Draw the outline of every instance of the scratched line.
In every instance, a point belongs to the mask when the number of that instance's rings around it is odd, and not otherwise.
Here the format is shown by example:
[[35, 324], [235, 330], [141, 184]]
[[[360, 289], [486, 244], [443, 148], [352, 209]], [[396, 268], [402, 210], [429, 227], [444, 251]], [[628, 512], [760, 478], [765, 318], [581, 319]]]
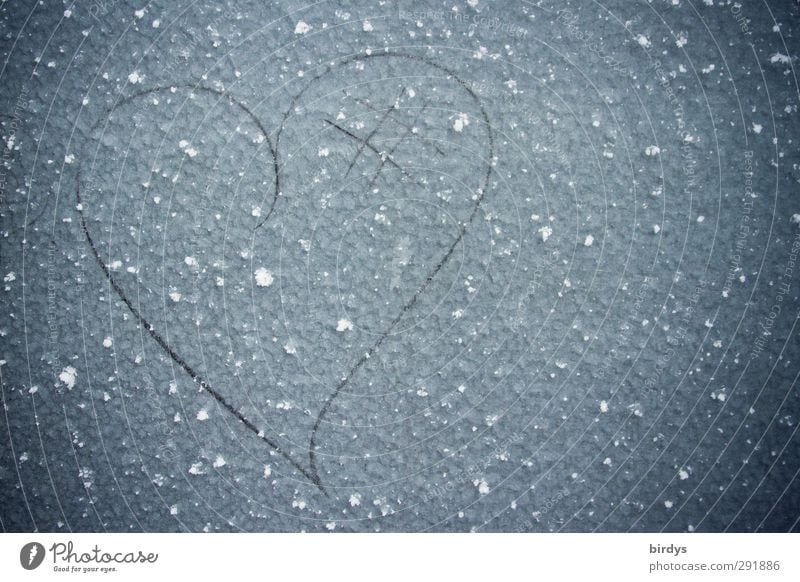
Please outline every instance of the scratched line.
[[381, 160], [379, 165], [366, 189], [368, 192], [372, 189], [380, 174], [383, 169], [386, 162], [390, 161], [394, 162], [393, 156], [396, 150], [402, 142], [406, 140], [411, 135], [413, 135], [413, 126], [406, 126], [408, 127], [405, 134], [394, 143], [391, 148], [385, 156], [381, 156]]
[[[352, 97], [356, 102], [374, 112], [380, 111], [369, 103], [369, 101], [358, 97]], [[395, 117], [391, 117], [390, 120], [405, 128], [410, 132], [413, 132], [414, 128], [413, 124], [409, 124]], [[436, 143], [431, 143], [439, 155], [444, 156], [445, 154]], [[427, 105], [422, 105], [421, 112], [426, 109]], [[349, 94], [344, 93], [349, 97]]]
[[[362, 138], [337, 124], [329, 120], [325, 119], [324, 121], [331, 126], [357, 141], [362, 142]], [[383, 153], [367, 140], [364, 140], [363, 143], [377, 155], [381, 158], [383, 157]], [[392, 165], [406, 176], [410, 178], [403, 168], [397, 164], [394, 160], [388, 160]]]
[[[382, 52], [369, 55], [361, 55], [345, 59], [341, 64], [374, 58], [399, 58], [419, 62], [441, 71], [457, 82], [470, 96], [479, 108], [488, 132], [488, 146], [487, 169], [475, 203], [469, 217], [443, 256], [384, 331], [352, 367], [327, 398], [314, 423], [309, 442], [309, 468], [305, 467], [292, 458], [279, 444], [270, 438], [245, 416], [188, 364], [163, 338], [138, 311], [111, 273], [97, 250], [87, 224], [81, 197], [80, 168], [76, 178], [76, 196], [83, 234], [98, 265], [112, 288], [135, 318], [168, 356], [182, 369], [207, 393], [246, 428], [273, 449], [327, 496], [327, 492], [319, 475], [316, 452], [318, 431], [328, 412], [338, 396], [364, 364], [379, 348], [408, 311], [414, 308], [419, 298], [428, 288], [437, 275], [450, 260], [456, 248], [475, 219], [486, 193], [491, 172], [490, 161], [493, 155], [494, 144], [489, 117], [477, 94], [453, 71], [432, 61], [418, 56], [399, 53]], [[268, 213], [256, 228], [260, 228], [273, 215], [280, 190], [279, 146], [281, 133], [292, 108], [284, 114], [273, 145], [265, 128], [249, 108], [227, 93], [201, 86], [183, 85], [182, 87], [204, 92], [228, 99], [251, 117], [265, 137], [272, 155], [275, 174], [273, 199]], [[362, 144], [360, 150], [369, 149], [407, 176], [407, 172], [390, 157], [382, 154], [370, 141], [377, 128], [364, 139], [333, 122], [325, 120], [328, 124]], [[107, 117], [120, 106], [136, 98], [161, 91], [167, 91], [170, 87], [157, 87], [136, 93], [121, 100], [108, 112]], [[293, 98], [292, 105], [302, 96], [308, 86]], [[384, 116], [381, 123], [388, 117], [391, 109]], [[320, 78], [325, 73], [321, 73], [312, 82]]]
[[[452, 70], [427, 59], [415, 55], [385, 51], [366, 55], [360, 55], [346, 59], [344, 63], [383, 57], [402, 58], [422, 63], [441, 71], [460, 84], [473, 100], [480, 110], [487, 130], [488, 140], [487, 170], [481, 187], [471, 213], [467, 221], [463, 223], [461, 229], [444, 255], [427, 276], [425, 280], [384, 331], [366, 352], [356, 362], [327, 398], [319, 413], [312, 429], [309, 445], [309, 461], [311, 472], [317, 480], [321, 483], [316, 460], [317, 437], [320, 426], [332, 405], [343, 389], [363, 366], [366, 361], [372, 357], [407, 312], [413, 309], [420, 295], [426, 291], [435, 277], [449, 261], [458, 245], [475, 219], [485, 197], [491, 173], [491, 160], [494, 154], [494, 141], [488, 113], [475, 92]], [[343, 128], [338, 128], [346, 133], [351, 133]], [[393, 165], [398, 166], [392, 161]]]
[[[79, 168], [76, 174], [76, 198], [82, 231], [85, 239], [98, 266], [116, 294], [120, 298], [137, 321], [166, 354], [196, 383], [221, 406], [232, 415], [246, 428], [280, 455], [326, 495], [328, 495], [319, 479], [293, 458], [276, 442], [269, 437], [232, 404], [177, 353], [143, 316], [134, 305], [117, 281], [99, 254], [87, 224], [81, 193], [81, 172]], [[191, 90], [202, 91], [226, 98], [250, 116], [268, 141], [274, 160], [277, 158], [266, 131], [261, 123], [246, 106], [228, 94], [221, 91], [199, 86], [182, 86]], [[90, 133], [98, 129], [100, 122], [109, 119], [116, 109], [138, 97], [163, 91], [170, 91], [170, 87], [158, 87], [142, 91], [118, 101], [91, 129]], [[274, 210], [277, 193], [277, 189], [269, 213], [259, 226], [267, 220]], [[279, 183], [276, 170], [276, 189]]]
[[357, 162], [367, 144], [375, 135], [395, 108], [406, 89], [405, 86], [400, 92], [392, 105], [387, 108], [378, 122], [369, 134], [361, 141], [354, 158], [351, 162], [347, 170], [343, 179], [344, 181], [348, 177], [350, 172]]

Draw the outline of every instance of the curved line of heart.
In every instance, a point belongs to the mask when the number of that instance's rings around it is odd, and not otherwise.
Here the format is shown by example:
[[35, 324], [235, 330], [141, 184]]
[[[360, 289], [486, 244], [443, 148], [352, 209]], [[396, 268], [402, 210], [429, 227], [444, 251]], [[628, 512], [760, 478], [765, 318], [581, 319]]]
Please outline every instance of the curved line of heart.
[[[87, 224], [81, 192], [81, 175], [80, 166], [76, 174], [76, 198], [81, 227], [85, 239], [99, 267], [112, 288], [138, 322], [166, 354], [221, 406], [283, 458], [327, 496], [327, 492], [319, 475], [316, 452], [318, 431], [325, 417], [339, 394], [365, 362], [374, 354], [407, 312], [413, 308], [418, 299], [449, 260], [476, 216], [486, 193], [491, 173], [491, 164], [494, 148], [493, 138], [488, 114], [474, 91], [455, 72], [424, 57], [385, 50], [367, 55], [359, 55], [342, 59], [339, 65], [376, 58], [399, 58], [418, 62], [427, 65], [444, 73], [456, 81], [475, 102], [480, 110], [488, 135], [488, 154], [486, 158], [487, 170], [470, 215], [447, 250], [412, 296], [403, 306], [387, 328], [353, 366], [326, 399], [313, 425], [309, 442], [309, 468], [300, 464], [276, 442], [269, 437], [235, 407], [178, 354], [141, 314], [126, 294], [99, 254]], [[90, 135], [121, 106], [142, 97], [178, 88], [207, 93], [228, 100], [251, 118], [265, 138], [273, 160], [274, 180], [274, 190], [270, 208], [265, 217], [255, 228], [259, 228], [268, 221], [274, 212], [280, 190], [280, 174], [279, 149], [281, 133], [296, 103], [315, 82], [331, 72], [330, 68], [312, 79], [301, 92], [294, 96], [291, 105], [284, 115], [276, 135], [274, 147], [263, 124], [248, 107], [227, 92], [198, 85], [174, 85], [143, 90], [119, 100], [90, 129]]]
[[[488, 154], [485, 159], [487, 167], [483, 182], [468, 219], [463, 223], [459, 232], [440, 260], [431, 270], [412, 296], [403, 306], [384, 331], [370, 347], [356, 362], [327, 398], [314, 423], [309, 444], [309, 465], [314, 478], [321, 482], [316, 460], [317, 434], [321, 424], [339, 394], [368, 359], [372, 357], [407, 312], [413, 308], [421, 294], [425, 292], [436, 276], [447, 263], [476, 217], [486, 193], [491, 173], [491, 161], [493, 157], [494, 145], [489, 117], [479, 98], [469, 85], [453, 71], [428, 59], [415, 55], [393, 52], [385, 50], [367, 55], [358, 55], [342, 60], [340, 64], [345, 65], [351, 62], [362, 61], [374, 58], [389, 57], [406, 59], [427, 65], [444, 73], [455, 80], [472, 98], [481, 112], [488, 136]], [[289, 110], [292, 111], [296, 102], [309, 87], [320, 78], [331, 71], [328, 70], [313, 78], [303, 91], [295, 97]], [[276, 139], [276, 148], [280, 145], [280, 130]], [[288, 111], [284, 119], [284, 123], [288, 116]]]
[[[263, 433], [219, 392], [215, 389], [176, 352], [145, 318], [139, 312], [113, 275], [99, 254], [87, 224], [81, 192], [81, 172], [79, 167], [76, 176], [76, 198], [82, 232], [98, 265], [112, 288], [139, 323], [170, 358], [179, 366], [206, 392], [210, 395], [226, 410], [239, 420], [245, 427], [270, 446], [324, 493], [324, 488], [317, 478], [293, 458], [274, 441]], [[249, 108], [225, 92], [201, 86], [181, 85], [173, 86], [214, 95], [220, 98], [226, 98], [251, 117], [267, 141], [274, 162], [275, 176], [275, 194], [267, 218], [271, 215], [274, 210], [279, 190], [279, 176], [277, 164], [277, 155], [266, 130]], [[136, 93], [117, 102], [90, 130], [90, 134], [97, 130], [101, 122], [108, 119], [115, 110], [135, 99], [165, 91], [170, 91], [172, 87], [156, 87]]]

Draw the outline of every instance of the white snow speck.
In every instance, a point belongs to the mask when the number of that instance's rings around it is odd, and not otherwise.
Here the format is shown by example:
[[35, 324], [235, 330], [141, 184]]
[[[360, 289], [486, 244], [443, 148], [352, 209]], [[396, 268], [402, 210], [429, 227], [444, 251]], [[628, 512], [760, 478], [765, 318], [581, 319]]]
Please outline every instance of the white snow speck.
[[180, 149], [187, 155], [192, 158], [198, 154], [198, 151], [190, 145], [192, 144], [186, 140], [180, 140], [179, 145]]
[[600, 410], [603, 414], [604, 413], [608, 412], [608, 405], [607, 401], [603, 400], [600, 403]]
[[465, 113], [459, 113], [456, 118], [453, 124], [453, 129], [457, 132], [462, 132], [465, 127], [469, 125], [469, 116]]
[[138, 71], [134, 71], [128, 75], [128, 81], [132, 84], [137, 84], [141, 82], [144, 78], [144, 76], [140, 75]]
[[198, 265], [198, 261], [193, 257], [188, 256], [184, 258], [184, 263], [188, 266], [193, 267], [197, 267]]
[[304, 34], [308, 33], [311, 29], [311, 28], [308, 24], [301, 20], [296, 25], [294, 32], [296, 34]]
[[641, 34], [639, 34], [636, 38], [637, 41], [640, 46], [645, 47], [649, 47], [651, 43], [647, 37]]
[[213, 467], [216, 468], [220, 468], [226, 465], [226, 461], [225, 460], [221, 455], [217, 455], [213, 463]]
[[763, 128], [764, 127], [760, 124], [753, 123], [752, 126], [753, 133], [760, 134]]
[[584, 241], [584, 246], [589, 247], [593, 245], [594, 240], [593, 236], [591, 234], [587, 235]]
[[374, 30], [373, 26], [369, 20], [364, 20], [362, 24], [362, 30], [365, 32], [371, 32]]
[[263, 474], [264, 478], [268, 478], [270, 477], [272, 472], [271, 467], [271, 465], [267, 464], [264, 467]]
[[347, 331], [353, 329], [353, 325], [351, 321], [347, 319], [343, 318], [338, 320], [336, 328], [336, 331], [341, 332]]
[[476, 487], [478, 487], [478, 490], [481, 495], [486, 495], [490, 492], [490, 488], [488, 484], [484, 478], [479, 480], [474, 480], [473, 482]]
[[350, 496], [349, 501], [351, 507], [355, 507], [360, 505], [361, 503], [361, 495], [357, 493], [355, 493]]
[[75, 367], [68, 366], [63, 369], [59, 375], [59, 380], [66, 385], [66, 387], [70, 390], [75, 386], [77, 374]]
[[112, 347], [113, 343], [113, 341], [111, 337], [105, 337], [102, 343], [105, 348], [109, 348]]
[[779, 53], [774, 53], [770, 58], [770, 63], [775, 64], [777, 63], [782, 64], [788, 64], [791, 62], [791, 58], [787, 55]]
[[64, 161], [66, 164], [70, 164], [74, 163], [75, 159], [75, 158], [74, 154], [69, 154], [64, 156]]
[[546, 242], [550, 236], [551, 236], [553, 231], [551, 227], [546, 225], [537, 230], [543, 241], [544, 242]]
[[655, 156], [659, 154], [660, 153], [660, 149], [658, 146], [654, 145], [649, 145], [645, 150], [645, 154], [648, 156]]
[[263, 266], [255, 271], [255, 277], [257, 286], [262, 287], [268, 287], [273, 284], [274, 280], [273, 274]]
[[202, 409], [197, 413], [196, 418], [199, 421], [204, 421], [209, 419], [209, 415], [207, 411], [204, 409]]
[[665, 500], [664, 502], [664, 506], [668, 509], [671, 509], [673, 506], [673, 502], [669, 500]]
[[680, 469], [678, 473], [678, 476], [680, 480], [685, 480], [689, 478], [689, 473], [684, 469]]

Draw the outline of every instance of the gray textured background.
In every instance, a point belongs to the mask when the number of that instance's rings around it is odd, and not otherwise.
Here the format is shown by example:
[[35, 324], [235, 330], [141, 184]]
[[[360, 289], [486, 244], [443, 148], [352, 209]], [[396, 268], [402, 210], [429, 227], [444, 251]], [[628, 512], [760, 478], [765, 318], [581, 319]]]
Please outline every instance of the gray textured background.
[[0, 361], [0, 525], [4, 531], [797, 531], [800, 514], [798, 435], [798, 250], [800, 246], [797, 2], [644, 1], [580, 2], [255, 2], [46, 2], [4, 2], [0, 7], [2, 168]]

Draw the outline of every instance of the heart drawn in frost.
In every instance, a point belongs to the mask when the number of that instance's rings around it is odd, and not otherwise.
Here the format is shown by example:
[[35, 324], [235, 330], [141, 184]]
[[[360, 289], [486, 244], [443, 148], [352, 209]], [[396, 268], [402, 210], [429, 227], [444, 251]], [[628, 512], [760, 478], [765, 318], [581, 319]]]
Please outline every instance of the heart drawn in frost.
[[[205, 392], [247, 429], [283, 458], [323, 493], [328, 494], [319, 474], [316, 451], [319, 431], [335, 400], [368, 359], [378, 351], [384, 341], [395, 329], [405, 314], [412, 310], [417, 301], [448, 262], [478, 213], [488, 187], [493, 149], [491, 127], [487, 113], [474, 91], [455, 72], [426, 58], [415, 55], [382, 51], [342, 59], [311, 79], [300, 92], [293, 97], [292, 105], [284, 116], [273, 140], [261, 122], [248, 107], [227, 92], [198, 85], [177, 85], [151, 88], [121, 99], [92, 128], [92, 133], [98, 129], [101, 122], [107, 122], [119, 108], [138, 99], [161, 98], [173, 94], [176, 87], [224, 101], [246, 115], [252, 122], [267, 145], [269, 162], [275, 178], [271, 181], [272, 192], [265, 199], [266, 212], [262, 214], [255, 228], [261, 228], [273, 215], [281, 186], [281, 135], [292, 112], [307, 90], [320, 82], [338, 66], [380, 59], [418, 67], [429, 67], [439, 75], [455, 81], [477, 107], [488, 136], [487, 153], [484, 158], [486, 169], [466, 220], [462, 222], [456, 236], [447, 245], [438, 260], [432, 264], [425, 279], [401, 305], [397, 314], [329, 393], [316, 416], [310, 433], [307, 465], [301, 464], [278, 442], [260, 429], [216, 387], [177, 351], [140, 311], [125, 291], [114, 271], [101, 256], [87, 221], [86, 201], [82, 195], [81, 168], [76, 174], [76, 199], [82, 233], [100, 269], [114, 291], [137, 321], [159, 347]], [[358, 156], [366, 148], [370, 148], [369, 136], [358, 136], [339, 126], [354, 139], [359, 139]], [[180, 146], [188, 156], [192, 156], [193, 144], [181, 142]], [[147, 168], [150, 173], [156, 168]]]

